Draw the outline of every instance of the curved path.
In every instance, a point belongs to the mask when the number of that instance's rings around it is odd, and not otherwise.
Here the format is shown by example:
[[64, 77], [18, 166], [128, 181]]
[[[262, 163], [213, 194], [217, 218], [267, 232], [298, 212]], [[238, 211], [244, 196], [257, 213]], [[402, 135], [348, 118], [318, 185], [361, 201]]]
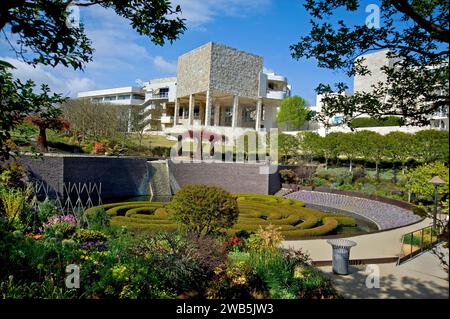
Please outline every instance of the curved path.
[[323, 206], [337, 209], [360, 215], [375, 222], [380, 230], [385, 230], [405, 226], [418, 222], [421, 218], [410, 211], [400, 207], [368, 199], [337, 194], [311, 191], [299, 191], [285, 195], [286, 198], [298, 199], [310, 204]]
[[[383, 232], [373, 233], [362, 235], [352, 236], [350, 239], [358, 244], [351, 249], [350, 260], [378, 259], [383, 258], [394, 258], [399, 255], [401, 247], [401, 238], [403, 234], [428, 226], [433, 222], [429, 219], [425, 219], [419, 222], [420, 217], [405, 209], [384, 203], [362, 198], [352, 197], [344, 195], [310, 191], [299, 191], [285, 195], [286, 198], [291, 198], [298, 199], [310, 204], [330, 207], [360, 215], [375, 222]], [[312, 260], [316, 262], [326, 262], [331, 261], [332, 255], [331, 246], [328, 244], [326, 239], [304, 239], [304, 240], [283, 241], [283, 247], [291, 247], [295, 249], [301, 249], [308, 252]]]

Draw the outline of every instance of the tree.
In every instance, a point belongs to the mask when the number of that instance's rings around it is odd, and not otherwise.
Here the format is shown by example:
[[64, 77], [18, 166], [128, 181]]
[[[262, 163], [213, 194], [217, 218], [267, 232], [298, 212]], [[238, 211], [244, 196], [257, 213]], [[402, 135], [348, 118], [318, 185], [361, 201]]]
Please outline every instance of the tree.
[[434, 185], [429, 182], [434, 176], [439, 176], [447, 183], [443, 185], [438, 187], [439, 194], [444, 194], [449, 192], [449, 173], [448, 168], [443, 163], [439, 162], [434, 162], [434, 163], [423, 165], [418, 167], [414, 169], [409, 170], [406, 176], [407, 177], [407, 181], [405, 186], [409, 192], [415, 194], [420, 199], [427, 201], [432, 201], [434, 194]]
[[109, 104], [107, 103], [97, 103], [93, 102], [88, 99], [72, 99], [64, 102], [61, 107], [63, 116], [71, 125], [71, 129], [74, 133], [79, 135], [81, 139], [88, 138], [90, 137], [99, 140], [106, 137], [113, 139], [126, 132], [129, 110], [129, 106]]
[[447, 162], [448, 164], [449, 152], [449, 135], [448, 131], [430, 130], [424, 130], [418, 132], [414, 135], [414, 139], [415, 153], [417, 157], [421, 159], [424, 163], [430, 163], [437, 160]]
[[93, 51], [92, 44], [86, 35], [83, 23], [66, 23], [71, 21], [69, 6], [75, 5], [81, 7], [99, 6], [114, 10], [116, 14], [129, 20], [131, 25], [138, 33], [149, 37], [154, 44], [164, 45], [166, 41], [173, 42], [186, 29], [184, 20], [178, 17], [170, 18], [182, 12], [180, 6], [172, 7], [170, 1], [158, 0], [35, 0], [3, 0], [0, 5], [0, 30], [9, 26], [11, 35], [5, 34], [8, 41], [18, 57], [31, 64], [41, 64], [55, 66], [61, 63], [65, 66], [70, 66], [76, 69], [82, 69], [85, 63], [91, 61]]
[[405, 173], [406, 164], [413, 155], [414, 157], [414, 138], [412, 134], [397, 131], [388, 133], [385, 137], [386, 145], [386, 152], [388, 156], [392, 161], [394, 173], [394, 181], [396, 181], [397, 175], [396, 162], [400, 162], [402, 166], [402, 173]]
[[[0, 29], [18, 58], [32, 65], [42, 64], [53, 66], [60, 64], [77, 69], [82, 69], [85, 63], [91, 61], [93, 51], [90, 40], [86, 36], [83, 24], [70, 23], [68, 5], [75, 5], [86, 7], [97, 5], [112, 9], [119, 15], [128, 19], [135, 30], [142, 35], [147, 35], [155, 44], [162, 45], [167, 41], [171, 42], [186, 30], [184, 20], [177, 17], [171, 18], [181, 12], [181, 8], [177, 5], [174, 9], [168, 1], [160, 0], [57, 0], [39, 0], [35, 1], [25, 0], [5, 0], [0, 2]], [[10, 138], [10, 131], [19, 124], [25, 116], [31, 115], [39, 110], [40, 105], [32, 102], [37, 98], [33, 92], [34, 86], [32, 81], [22, 82], [14, 79], [9, 71], [14, 67], [4, 61], [0, 61], [0, 98], [1, 108], [0, 131], [0, 160], [10, 156], [11, 147], [8, 142]], [[63, 101], [59, 95], [47, 98], [52, 99], [55, 104]], [[44, 100], [44, 95], [39, 97]]]
[[218, 187], [203, 185], [189, 185], [184, 187], [175, 194], [171, 201], [166, 207], [174, 220], [182, 225], [188, 232], [192, 232], [200, 236], [213, 234], [223, 229], [231, 228], [236, 221], [239, 213], [236, 198], [224, 190]]
[[[356, 58], [366, 53], [387, 48], [392, 65], [381, 68], [386, 76], [386, 81], [382, 81], [373, 86], [371, 92], [355, 92], [352, 96], [330, 95], [333, 90], [329, 84], [320, 84], [316, 90], [320, 94], [324, 94], [322, 112], [325, 119], [339, 113], [344, 114], [344, 119], [348, 121], [363, 113], [375, 118], [386, 116], [401, 116], [410, 125], [429, 125], [429, 115], [449, 105], [449, 88], [448, 84], [449, 68], [448, 62], [450, 33], [449, 28], [449, 1], [381, 0], [379, 26], [360, 24], [350, 26], [341, 19], [332, 24], [330, 20], [342, 8], [350, 14], [356, 12], [360, 7], [362, 0], [307, 0], [304, 6], [312, 18], [311, 23], [312, 27], [308, 35], [300, 37], [299, 42], [290, 46], [292, 56], [296, 59], [305, 58], [316, 58], [318, 66], [335, 70], [344, 70], [349, 76], [360, 75], [371, 75], [363, 58]], [[341, 93], [348, 89], [344, 83], [337, 83], [334, 90]], [[354, 21], [350, 16], [348, 21]]]
[[355, 133], [359, 142], [359, 146], [360, 156], [362, 156], [365, 161], [373, 161], [375, 164], [376, 174], [376, 178], [378, 182], [380, 178], [379, 173], [379, 165], [384, 157], [386, 156], [386, 138], [380, 134], [372, 131], [364, 130]]
[[141, 105], [132, 105], [130, 108], [130, 113], [131, 128], [132, 132], [136, 133], [138, 137], [139, 145], [142, 148], [142, 142], [144, 135], [146, 131], [151, 129], [152, 123], [154, 126], [155, 120], [152, 116], [153, 114], [152, 110], [147, 109], [147, 106]]
[[[40, 92], [36, 93], [36, 88], [33, 81], [27, 81], [24, 83], [19, 80], [13, 79], [11, 73], [7, 70], [14, 67], [9, 64], [0, 60], [0, 101], [1, 105], [0, 128], [0, 159], [8, 159], [10, 155], [11, 147], [8, 141], [11, 137], [11, 131], [21, 123], [26, 116], [40, 117], [49, 119], [53, 117], [56, 119], [60, 114], [56, 105], [66, 100], [60, 95], [56, 94], [50, 95], [48, 86], [42, 84]], [[41, 151], [46, 151], [46, 142], [44, 125], [42, 125], [38, 141], [43, 143], [38, 145]], [[54, 124], [47, 123], [51, 126]]]
[[34, 125], [38, 128], [39, 133], [38, 134], [36, 149], [40, 152], [48, 153], [48, 146], [46, 132], [47, 129], [51, 129], [59, 131], [62, 130], [68, 130], [70, 126], [67, 121], [60, 117], [61, 113], [60, 110], [52, 108], [48, 108], [45, 110], [41, 109], [38, 114], [31, 116], [26, 116], [25, 121]]
[[300, 148], [303, 154], [304, 155], [308, 155], [311, 159], [315, 156], [316, 157], [323, 156], [324, 154], [323, 150], [321, 147], [322, 138], [318, 133], [314, 132], [306, 131], [308, 132], [302, 132], [297, 134], [297, 138], [300, 144]]
[[335, 137], [338, 142], [337, 149], [340, 156], [344, 155], [349, 162], [349, 172], [353, 174], [353, 162], [360, 153], [359, 146], [359, 142], [355, 133], [345, 133], [337, 132]]
[[281, 153], [282, 160], [286, 163], [287, 159], [289, 155], [296, 155], [298, 151], [299, 143], [296, 137], [292, 135], [286, 134], [279, 134], [278, 137], [278, 148]]
[[299, 96], [292, 96], [285, 99], [281, 102], [279, 112], [277, 113], [277, 117], [278, 127], [288, 131], [293, 130], [299, 130], [302, 125], [309, 117], [310, 112], [307, 107], [307, 101]]

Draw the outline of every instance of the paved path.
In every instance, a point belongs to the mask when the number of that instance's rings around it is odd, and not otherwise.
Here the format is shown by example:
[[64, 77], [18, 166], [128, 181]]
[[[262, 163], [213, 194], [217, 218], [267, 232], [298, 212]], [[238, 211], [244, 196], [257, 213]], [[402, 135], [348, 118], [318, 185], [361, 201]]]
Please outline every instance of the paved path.
[[[393, 263], [375, 265], [379, 270], [379, 288], [368, 288], [366, 285], [367, 275], [374, 272], [369, 269], [366, 272], [366, 266], [350, 266], [350, 275], [344, 276], [334, 275], [330, 266], [319, 267], [324, 273], [328, 277], [332, 280], [337, 290], [346, 298], [370, 299], [374, 298], [381, 299], [411, 299], [432, 298], [449, 299], [449, 284], [447, 275], [441, 267], [437, 258], [430, 252], [425, 252], [406, 262], [399, 266], [397, 266]], [[374, 282], [374, 280], [369, 280], [369, 282]]]
[[[431, 219], [426, 219], [413, 225], [372, 234], [362, 235], [351, 237], [349, 239], [356, 242], [357, 246], [353, 247], [350, 252], [350, 259], [365, 259], [374, 258], [395, 257], [399, 255], [401, 247], [401, 236], [406, 233], [420, 229], [431, 225], [432, 221]], [[324, 261], [331, 260], [332, 256], [332, 251], [331, 247], [326, 241], [326, 239], [312, 239], [308, 240], [302, 240], [286, 241], [282, 243], [283, 247], [287, 248], [291, 247], [295, 249], [301, 249], [308, 252], [313, 261]]]

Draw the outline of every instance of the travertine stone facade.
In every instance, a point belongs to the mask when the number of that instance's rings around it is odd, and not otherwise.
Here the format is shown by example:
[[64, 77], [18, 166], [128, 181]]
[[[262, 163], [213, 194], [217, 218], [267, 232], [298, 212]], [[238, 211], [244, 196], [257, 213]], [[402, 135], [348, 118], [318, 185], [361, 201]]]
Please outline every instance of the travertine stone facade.
[[203, 46], [193, 50], [179, 57], [178, 62], [177, 85], [177, 97], [181, 97], [202, 92], [210, 91], [255, 98], [259, 96], [259, 79], [263, 66], [263, 61], [262, 57], [219, 44], [209, 42]]
[[211, 65], [211, 55], [212, 43], [210, 42], [183, 55], [178, 58], [177, 81], [177, 88], [176, 92], [177, 97], [189, 96], [188, 95], [207, 91], [209, 87], [209, 80]]
[[210, 90], [237, 95], [244, 97], [250, 97], [255, 98], [259, 96], [259, 75], [263, 67], [263, 58], [255, 55], [226, 46], [212, 43], [211, 71], [210, 78]]
[[380, 69], [385, 66], [389, 66], [390, 62], [386, 55], [389, 51], [387, 50], [377, 52], [361, 56], [364, 60], [363, 65], [367, 66], [367, 67], [371, 74], [365, 75], [355, 75], [354, 80], [354, 92], [365, 92], [369, 93], [373, 91], [372, 86], [377, 84], [379, 82], [385, 82], [387, 78], [386, 74]]

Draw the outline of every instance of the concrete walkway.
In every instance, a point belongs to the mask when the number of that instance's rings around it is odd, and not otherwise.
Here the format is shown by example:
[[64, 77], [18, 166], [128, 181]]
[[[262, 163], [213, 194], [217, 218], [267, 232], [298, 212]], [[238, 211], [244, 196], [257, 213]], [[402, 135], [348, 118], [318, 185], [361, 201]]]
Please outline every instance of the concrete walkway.
[[[349, 275], [343, 276], [335, 275], [332, 271], [331, 266], [319, 267], [325, 275], [331, 279], [336, 289], [341, 293], [344, 298], [371, 299], [389, 299], [393, 298], [398, 299], [421, 299], [425, 298], [442, 299], [449, 299], [449, 284], [447, 275], [440, 265], [438, 259], [430, 252], [426, 252], [417, 256], [413, 259], [398, 266], [392, 263], [372, 265], [351, 266]], [[377, 269], [379, 276], [379, 288], [368, 288], [365, 282], [374, 283], [373, 279], [367, 279], [370, 273], [375, 274], [372, 269]], [[367, 266], [371, 267], [366, 270]]]
[[[413, 225], [377, 233], [357, 236], [348, 238], [358, 244], [350, 250], [350, 259], [353, 260], [377, 258], [389, 258], [396, 257], [399, 255], [401, 247], [401, 238], [403, 234], [423, 228], [432, 225], [432, 219], [426, 219]], [[331, 247], [326, 241], [326, 239], [310, 239], [308, 240], [301, 240], [287, 241], [283, 242], [282, 247], [289, 248], [300, 249], [308, 253], [313, 261], [330, 261], [332, 258], [332, 251]]]

